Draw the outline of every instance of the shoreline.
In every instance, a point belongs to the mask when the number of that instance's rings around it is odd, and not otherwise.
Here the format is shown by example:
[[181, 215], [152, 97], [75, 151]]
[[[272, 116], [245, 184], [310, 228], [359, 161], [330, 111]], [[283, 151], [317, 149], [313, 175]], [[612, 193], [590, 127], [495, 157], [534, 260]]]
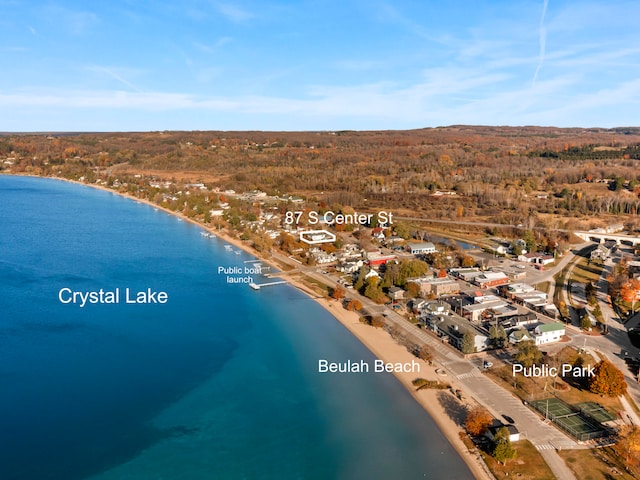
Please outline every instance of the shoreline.
[[[421, 365], [420, 374], [393, 372], [396, 378], [432, 419], [440, 431], [460, 456], [476, 479], [487, 480], [491, 478], [477, 456], [471, 453], [459, 437], [464, 419], [457, 414], [456, 418], [451, 418], [440, 401], [443, 394], [453, 399], [452, 394], [446, 390], [416, 390], [412, 382], [417, 376], [437, 381], [436, 368], [410, 354], [404, 347], [395, 342], [387, 332], [382, 329], [363, 324], [359, 320], [359, 314], [345, 310], [337, 301], [320, 297], [299, 279], [288, 278], [287, 283], [309, 297], [320, 305], [337, 321], [341, 324], [378, 358], [387, 363], [404, 363], [416, 361]], [[52, 179], [96, 189], [111, 193], [133, 201], [140, 202], [186, 221], [214, 235], [219, 239], [235, 247], [275, 268], [281, 268], [274, 260], [265, 257], [238, 239], [187, 217], [181, 213], [127, 193], [123, 193], [106, 187], [58, 177], [1, 173], [1, 175]]]

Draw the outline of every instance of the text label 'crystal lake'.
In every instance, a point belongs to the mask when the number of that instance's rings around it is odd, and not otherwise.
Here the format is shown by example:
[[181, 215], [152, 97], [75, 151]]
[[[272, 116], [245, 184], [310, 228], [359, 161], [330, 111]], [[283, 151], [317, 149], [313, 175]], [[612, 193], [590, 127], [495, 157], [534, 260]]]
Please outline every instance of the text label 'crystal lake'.
[[167, 293], [163, 291], [155, 291], [150, 288], [140, 291], [136, 291], [129, 288], [125, 288], [121, 296], [121, 289], [117, 288], [110, 290], [101, 289], [92, 291], [75, 291], [67, 287], [59, 289], [58, 296], [59, 302], [63, 304], [73, 304], [83, 308], [88, 304], [166, 304], [169, 298]]

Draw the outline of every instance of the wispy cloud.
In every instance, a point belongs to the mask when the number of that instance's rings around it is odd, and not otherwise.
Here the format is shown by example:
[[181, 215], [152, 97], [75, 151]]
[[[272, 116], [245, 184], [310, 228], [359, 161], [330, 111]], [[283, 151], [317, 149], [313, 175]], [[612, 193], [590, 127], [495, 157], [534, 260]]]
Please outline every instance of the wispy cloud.
[[[597, 95], [574, 92], [578, 77], [569, 75], [539, 81], [535, 91], [524, 84], [517, 88], [509, 88], [507, 80], [498, 74], [478, 76], [471, 72], [437, 70], [426, 72], [421, 83], [402, 85], [395, 82], [382, 82], [350, 86], [320, 85], [308, 89], [305, 95], [297, 97], [266, 95], [211, 96], [176, 92], [148, 92], [113, 90], [81, 91], [73, 90], [26, 90], [0, 94], [0, 108], [28, 109], [46, 112], [73, 109], [84, 111], [163, 112], [194, 111], [201, 118], [206, 115], [219, 119], [221, 113], [232, 115], [267, 115], [273, 118], [288, 118], [307, 119], [311, 125], [340, 126], [351, 128], [379, 128], [391, 124], [398, 128], [407, 128], [464, 123], [522, 125], [526, 124], [588, 126], [615, 126], [598, 120], [597, 112], [616, 109], [619, 123], [632, 123], [639, 102], [628, 100], [640, 98], [640, 80], [630, 80], [598, 91]], [[103, 66], [96, 70], [106, 73]], [[272, 128], [283, 128], [279, 125], [272, 124]]]
[[25, 47], [15, 46], [13, 47], [0, 47], [0, 51], [5, 52], [10, 52], [19, 53], [28, 51], [29, 49]]
[[84, 68], [88, 71], [100, 74], [105, 75], [115, 80], [124, 85], [130, 89], [136, 92], [142, 92], [139, 88], [124, 77], [127, 73], [132, 74], [134, 72], [130, 69], [125, 69], [114, 67], [110, 67], [95, 65], [91, 65]]
[[335, 63], [335, 66], [341, 70], [357, 72], [373, 70], [373, 69], [386, 68], [388, 67], [388, 62], [384, 61], [376, 60], [343, 60]]
[[245, 22], [255, 17], [255, 15], [251, 12], [247, 10], [236, 4], [230, 3], [220, 2], [216, 2], [214, 5], [218, 12], [220, 13], [230, 20], [238, 23]]
[[61, 31], [75, 35], [82, 35], [92, 30], [100, 21], [99, 16], [93, 12], [82, 10], [76, 10], [53, 4], [46, 7], [41, 13], [46, 16], [60, 27]]
[[540, 20], [539, 33], [539, 57], [538, 64], [535, 71], [532, 81], [532, 86], [535, 86], [540, 69], [541, 69], [545, 59], [546, 41], [546, 31], [544, 22], [547, 9], [548, 5], [548, 0], [544, 0], [542, 12]]
[[230, 37], [222, 37], [216, 41], [212, 44], [207, 44], [197, 41], [193, 42], [194, 46], [200, 50], [205, 53], [211, 54], [216, 52], [223, 46], [232, 42], [234, 38]]

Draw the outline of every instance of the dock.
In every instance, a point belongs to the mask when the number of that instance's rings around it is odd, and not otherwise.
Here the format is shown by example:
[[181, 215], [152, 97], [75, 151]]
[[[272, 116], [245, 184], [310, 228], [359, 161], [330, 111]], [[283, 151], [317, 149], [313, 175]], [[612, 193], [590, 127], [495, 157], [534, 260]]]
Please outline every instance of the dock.
[[280, 280], [282, 281], [277, 281], [264, 283], [260, 284], [253, 283], [253, 282], [249, 284], [250, 287], [255, 290], [259, 290], [263, 287], [274, 285], [285, 284], [288, 282], [284, 280]]

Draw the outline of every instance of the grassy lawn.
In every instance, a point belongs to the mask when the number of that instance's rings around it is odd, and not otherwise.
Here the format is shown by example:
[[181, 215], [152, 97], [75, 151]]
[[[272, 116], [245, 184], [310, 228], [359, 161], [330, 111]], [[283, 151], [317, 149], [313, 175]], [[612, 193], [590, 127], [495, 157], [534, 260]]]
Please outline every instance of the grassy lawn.
[[590, 264], [587, 258], [582, 257], [575, 265], [571, 276], [570, 281], [582, 283], [592, 282], [596, 283], [600, 278], [603, 268], [602, 264], [595, 262], [591, 262]]
[[552, 480], [556, 478], [537, 449], [527, 440], [521, 440], [512, 444], [517, 452], [516, 458], [507, 462], [506, 466], [501, 465], [487, 453], [477, 448], [469, 436], [461, 432], [460, 437], [470, 452], [479, 452], [489, 469], [496, 478], [502, 478], [507, 476], [525, 480]]
[[553, 480], [556, 478], [537, 449], [527, 440], [521, 440], [512, 444], [517, 452], [516, 458], [512, 460], [508, 460], [506, 466], [499, 463], [492, 457], [486, 453], [482, 452], [483, 457], [490, 470], [496, 478], [510, 477], [514, 477], [519, 479], [544, 480]]
[[313, 278], [307, 276], [303, 276], [302, 279], [304, 283], [314, 291], [318, 293], [321, 296], [328, 296], [330, 292], [330, 287], [318, 281]]
[[548, 282], [542, 282], [535, 285], [536, 288], [541, 291], [547, 293], [549, 292], [550, 284], [550, 282], [546, 281]]
[[557, 453], [564, 459], [567, 465], [574, 473], [577, 478], [581, 480], [609, 480], [613, 478], [624, 480], [632, 480], [638, 478], [626, 472], [623, 465], [618, 462], [613, 456], [612, 458], [610, 450], [606, 449], [572, 450], [564, 450]]
[[562, 270], [561, 272], [557, 273], [554, 277], [556, 283], [556, 287], [554, 293], [553, 302], [560, 311], [560, 303], [563, 299], [562, 293], [564, 292], [565, 286], [565, 281], [566, 271]]

